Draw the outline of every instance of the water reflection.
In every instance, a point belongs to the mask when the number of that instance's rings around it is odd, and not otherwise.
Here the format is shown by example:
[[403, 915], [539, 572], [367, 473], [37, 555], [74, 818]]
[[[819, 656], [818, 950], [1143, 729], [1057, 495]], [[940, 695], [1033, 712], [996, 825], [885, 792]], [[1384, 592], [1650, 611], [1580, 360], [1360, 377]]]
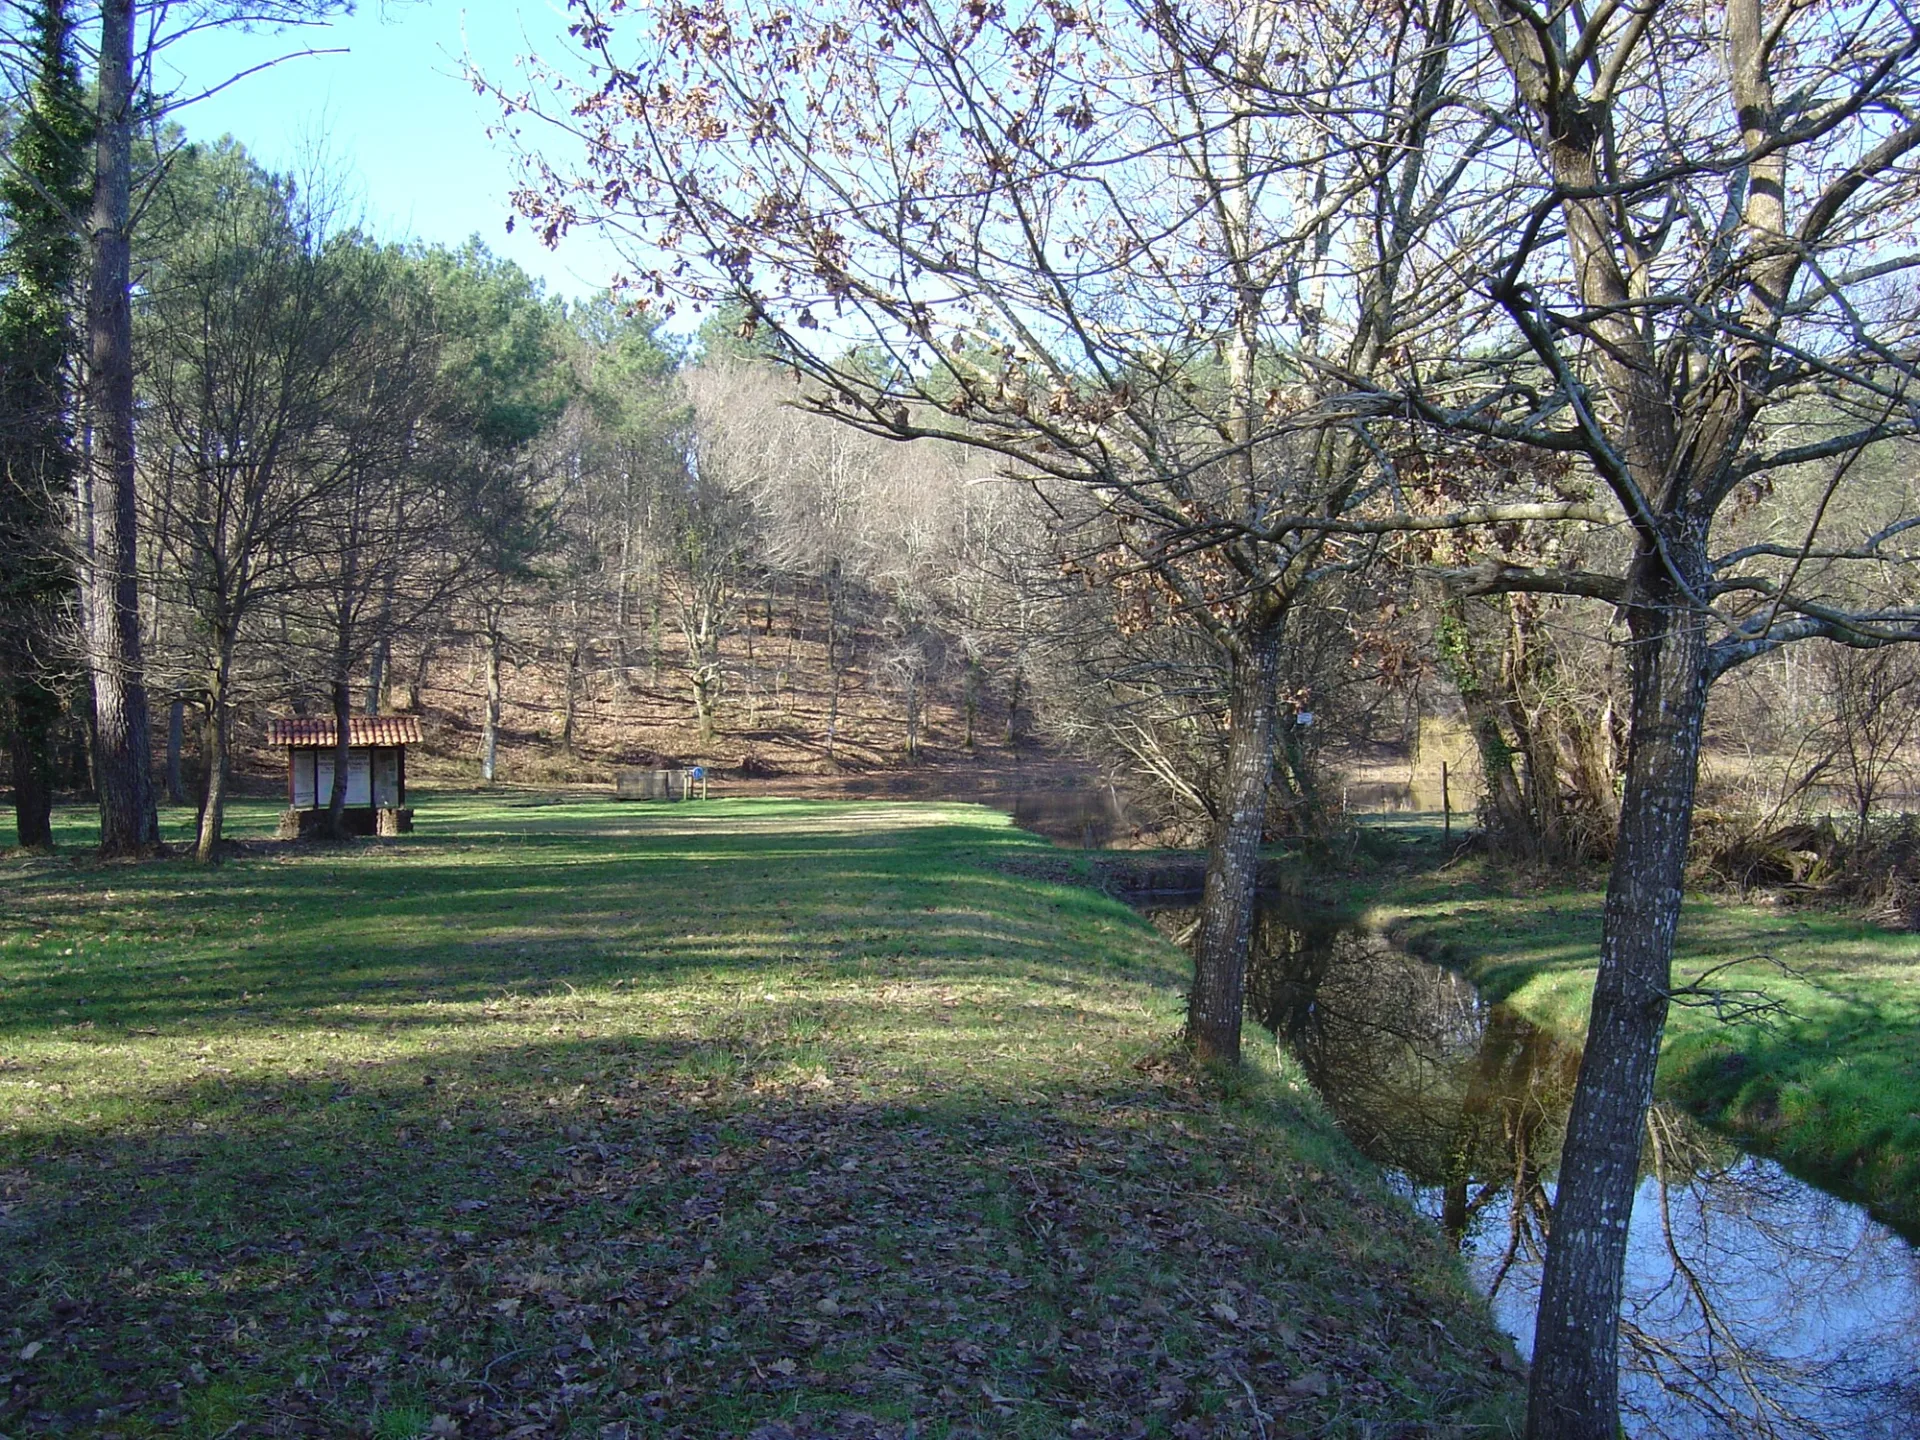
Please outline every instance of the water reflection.
[[[1623, 1407], [1630, 1435], [1650, 1437], [1911, 1437], [1920, 1434], [1920, 1258], [1909, 1244], [1855, 1207], [1796, 1180], [1774, 1163], [1747, 1155], [1662, 1106], [1652, 1115], [1631, 1229], [1621, 1355]], [[1315, 917], [1275, 904], [1260, 916], [1249, 978], [1249, 1011], [1289, 1046], [1358, 1148], [1389, 1170], [1460, 1248], [1504, 1328], [1527, 1350], [1564, 1121], [1579, 1055], [1503, 1006], [1489, 1005], [1462, 979], [1333, 918]], [[1157, 910], [1154, 922], [1183, 942], [1191, 938], [1193, 910]]]

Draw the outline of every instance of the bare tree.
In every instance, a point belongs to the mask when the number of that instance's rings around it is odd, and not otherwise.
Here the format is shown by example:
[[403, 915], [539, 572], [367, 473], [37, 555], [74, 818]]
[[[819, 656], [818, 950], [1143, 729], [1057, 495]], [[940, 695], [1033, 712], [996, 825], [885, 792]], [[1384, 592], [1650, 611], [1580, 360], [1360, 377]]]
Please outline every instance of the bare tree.
[[824, 748], [832, 758], [838, 745], [843, 692], [856, 652], [860, 597], [875, 580], [887, 468], [883, 442], [805, 412], [800, 406], [803, 392], [762, 357], [718, 354], [686, 373], [702, 454], [753, 509], [760, 554], [769, 570], [816, 590], [824, 606], [827, 692]]
[[1902, 775], [1911, 775], [1910, 747], [1920, 723], [1920, 666], [1910, 651], [1831, 648], [1822, 657], [1832, 713], [1833, 764], [1844, 783], [1854, 811], [1856, 844], [1866, 845], [1873, 813]]
[[[1476, 97], [1504, 129], [1478, 209], [1495, 242], [1478, 252], [1479, 287], [1455, 292], [1473, 346], [1401, 364], [1383, 403], [1421, 416], [1444, 434], [1535, 454], [1537, 476], [1560, 464], [1563, 487], [1597, 489], [1606, 521], [1631, 542], [1619, 565], [1558, 566], [1501, 546], [1452, 576], [1463, 593], [1541, 592], [1603, 600], [1622, 617], [1629, 661], [1628, 750], [1596, 990], [1555, 1210], [1531, 1373], [1529, 1435], [1599, 1440], [1617, 1431], [1617, 1328], [1626, 1228], [1665, 1017], [1708, 686], [1735, 665], [1812, 635], [1868, 648], [1914, 637], [1918, 613], [1884, 582], [1912, 568], [1903, 540], [1920, 521], [1911, 490], [1898, 485], [1863, 504], [1844, 501], [1872, 469], [1860, 457], [1920, 424], [1910, 391], [1920, 326], [1908, 279], [1917, 261], [1904, 239], [1920, 205], [1912, 154], [1920, 144], [1920, 24], [1891, 3], [1833, 8], [1744, 0], [1707, 12], [1664, 3], [1538, 9], [1522, 0], [1470, 0], [1504, 80], [1484, 82]], [[1813, 472], [1781, 534], [1741, 543], [1730, 522], [1789, 476]]]
[[362, 251], [354, 241], [330, 235], [326, 209], [290, 181], [262, 174], [236, 146], [217, 150], [169, 191], [171, 199], [197, 211], [154, 278], [154, 292], [143, 305], [142, 332], [149, 358], [145, 428], [149, 492], [164, 499], [170, 562], [202, 639], [206, 780], [195, 853], [205, 862], [218, 856], [228, 777], [228, 736], [235, 660], [246, 632], [264, 606], [301, 585], [301, 551], [353, 468], [353, 451], [332, 445], [328, 427], [357, 403], [366, 377], [347, 361], [368, 314]]
[[666, 586], [681, 635], [698, 731], [702, 741], [711, 741], [715, 734], [717, 706], [725, 685], [722, 643], [738, 621], [741, 589], [751, 569], [752, 515], [743, 493], [728, 483], [725, 466], [704, 444], [696, 443], [696, 473], [688, 475], [661, 508], [658, 542]]
[[[1450, 318], [1425, 298], [1425, 280], [1451, 277], [1460, 236], [1432, 229], [1490, 127], [1484, 116], [1440, 105], [1457, 19], [1453, 8], [1386, 13], [1334, 4], [1305, 11], [1314, 42], [1286, 44], [1278, 5], [1067, 7], [874, 6], [852, 0], [800, 14], [756, 3], [669, 7], [638, 42], [619, 10], [580, 0], [576, 30], [596, 74], [548, 118], [585, 138], [588, 174], [546, 170], [519, 202], [553, 236], [584, 219], [611, 218], [679, 257], [644, 277], [654, 294], [731, 301], [776, 339], [821, 413], [884, 438], [949, 440], [1050, 494], [1077, 525], [1067, 558], [1104, 580], [1143, 575], [1162, 617], [1200, 628], [1233, 675], [1226, 803], [1210, 844], [1207, 917], [1189, 1006], [1188, 1035], [1203, 1056], [1238, 1057], [1244, 958], [1274, 732], [1281, 632], [1289, 609], [1326, 566], [1352, 563], [1366, 536], [1405, 522], [1363, 512], [1409, 508], [1385, 454], [1354, 415], [1323, 403]], [[1426, 164], [1437, 125], [1455, 134], [1453, 167]]]

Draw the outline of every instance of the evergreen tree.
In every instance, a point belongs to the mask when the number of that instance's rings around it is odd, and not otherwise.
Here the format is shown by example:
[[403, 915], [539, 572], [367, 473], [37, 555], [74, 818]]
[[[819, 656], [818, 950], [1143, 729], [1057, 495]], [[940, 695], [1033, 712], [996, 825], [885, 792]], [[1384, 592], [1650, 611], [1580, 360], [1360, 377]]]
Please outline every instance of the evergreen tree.
[[73, 480], [72, 374], [76, 348], [74, 300], [82, 253], [79, 221], [88, 203], [90, 121], [74, 52], [73, 23], [66, 0], [43, 0], [29, 12], [32, 75], [20, 108], [8, 165], [0, 169], [0, 206], [9, 232], [0, 253], [0, 699], [8, 732], [19, 844], [36, 847], [51, 845], [52, 738], [61, 714], [55, 657], [63, 618], [73, 598], [73, 578], [65, 542], [67, 507]]

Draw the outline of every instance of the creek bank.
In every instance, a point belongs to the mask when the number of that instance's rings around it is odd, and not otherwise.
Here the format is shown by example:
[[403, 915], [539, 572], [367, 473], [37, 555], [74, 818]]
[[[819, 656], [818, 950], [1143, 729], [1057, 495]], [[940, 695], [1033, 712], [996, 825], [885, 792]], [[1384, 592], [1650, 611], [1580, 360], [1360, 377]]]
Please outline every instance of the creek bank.
[[[1866, 1213], [1736, 1148], [1662, 1103], [1652, 1113], [1628, 1237], [1620, 1355], [1623, 1413], [1630, 1433], [1694, 1440], [1743, 1440], [1754, 1433], [1797, 1440], [1907, 1440], [1920, 1431], [1920, 1379], [1911, 1360], [1920, 1312], [1920, 1253]], [[1415, 956], [1347, 916], [1267, 896], [1256, 919], [1247, 979], [1248, 1013], [1282, 1042], [1356, 1147], [1386, 1170], [1463, 1255], [1501, 1325], [1525, 1351], [1532, 1338], [1541, 1258], [1580, 1052], [1507, 1006], [1489, 1002], [1461, 974]], [[1194, 906], [1148, 906], [1156, 927], [1178, 941], [1192, 932]]]
[[[1676, 1003], [1672, 1006], [1658, 1076], [1658, 1094], [1695, 1118], [1828, 1190], [1859, 1203], [1910, 1239], [1920, 1235], [1920, 936], [1884, 929], [1845, 911], [1781, 910], [1696, 893], [1685, 902], [1675, 956]], [[1460, 972], [1485, 994], [1577, 1044], [1583, 1039], [1596, 968], [1604, 895], [1592, 887], [1522, 885], [1484, 865], [1467, 864], [1440, 871], [1388, 874], [1362, 887], [1371, 926], [1416, 955]]]

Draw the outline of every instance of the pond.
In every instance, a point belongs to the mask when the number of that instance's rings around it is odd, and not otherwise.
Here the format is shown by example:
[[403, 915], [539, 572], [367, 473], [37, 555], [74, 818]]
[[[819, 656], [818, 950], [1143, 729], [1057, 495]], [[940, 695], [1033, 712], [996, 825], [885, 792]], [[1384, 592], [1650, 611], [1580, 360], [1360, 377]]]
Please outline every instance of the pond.
[[[1911, 1437], [1920, 1434], [1920, 1252], [1860, 1209], [1799, 1181], [1770, 1161], [1747, 1155], [1665, 1106], [1650, 1117], [1631, 1231], [1621, 1353], [1623, 1417], [1630, 1435], [1642, 1437]], [[1345, 1131], [1457, 1245], [1503, 1327], [1527, 1354], [1562, 1132], [1579, 1053], [1500, 1005], [1486, 1003], [1466, 981], [1346, 922], [1309, 916], [1276, 900], [1261, 910], [1249, 975], [1249, 1009], [1299, 1060]], [[1197, 913], [1190, 905], [1148, 908], [1154, 923], [1183, 944], [1191, 942]]]

